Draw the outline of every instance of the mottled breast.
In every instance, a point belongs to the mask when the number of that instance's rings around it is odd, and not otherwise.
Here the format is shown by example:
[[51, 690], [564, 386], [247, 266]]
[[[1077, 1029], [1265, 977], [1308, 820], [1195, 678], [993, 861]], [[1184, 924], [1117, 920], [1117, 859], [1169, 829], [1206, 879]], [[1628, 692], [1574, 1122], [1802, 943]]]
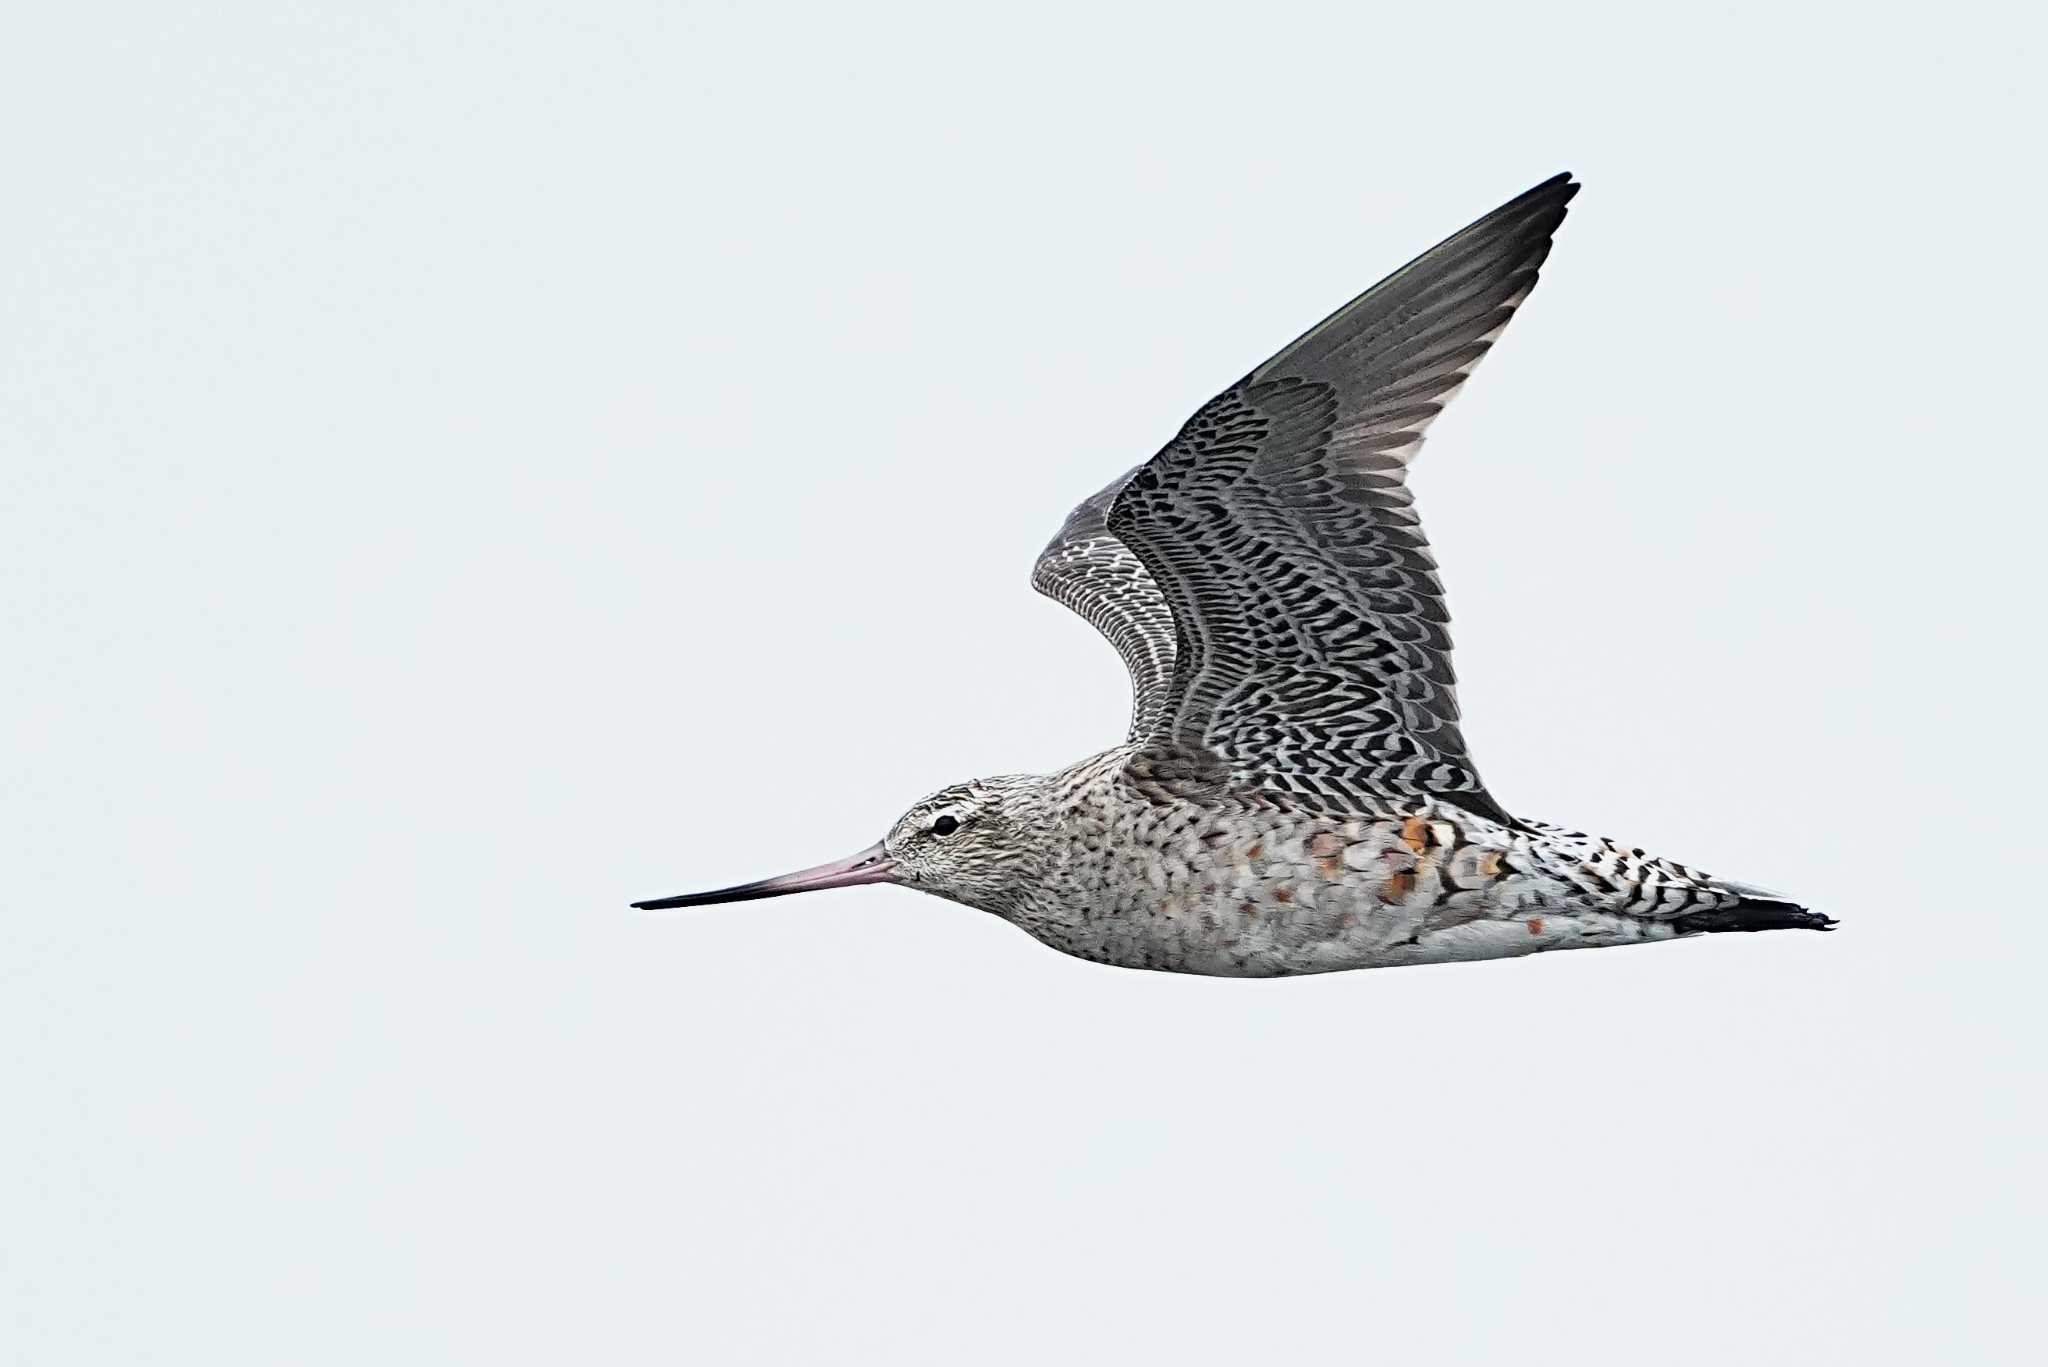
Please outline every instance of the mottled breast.
[[1129, 966], [1244, 975], [1310, 972], [1414, 960], [1414, 952], [1431, 933], [1485, 919], [1502, 920], [1542, 905], [1545, 881], [1523, 865], [1504, 827], [1426, 803], [1418, 811], [1335, 820], [1236, 802], [1220, 805], [1139, 799], [1114, 784], [1088, 792], [1062, 829], [1045, 890], [1053, 899], [1027, 929], [1070, 954]]

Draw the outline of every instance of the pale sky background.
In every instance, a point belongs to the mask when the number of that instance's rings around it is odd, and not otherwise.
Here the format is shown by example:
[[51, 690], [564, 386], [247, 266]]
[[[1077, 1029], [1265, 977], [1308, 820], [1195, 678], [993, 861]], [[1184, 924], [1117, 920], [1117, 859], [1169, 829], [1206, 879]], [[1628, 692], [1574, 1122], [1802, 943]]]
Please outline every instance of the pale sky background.
[[[11, 1363], [1893, 1363], [2021, 1361], [2033, 1337], [2042, 1256], [2040, 682], [2041, 35], [2010, 6], [1731, 6], [1681, 19], [1633, 5], [1007, 7], [269, 4], [20, 6], [0, 23], [0, 689], [0, 1340]], [[1414, 252], [1560, 168], [1586, 182], [1535, 297], [1432, 436], [1416, 480], [1454, 608], [1468, 737], [1504, 803], [1799, 896], [1843, 929], [1267, 983], [1141, 975], [1066, 960], [991, 918], [892, 888], [652, 917], [627, 901], [759, 876], [855, 850], [927, 790], [973, 775], [1057, 767], [1119, 738], [1128, 702], [1110, 649], [1024, 581], [1072, 502], [1158, 447], [1198, 403]]]

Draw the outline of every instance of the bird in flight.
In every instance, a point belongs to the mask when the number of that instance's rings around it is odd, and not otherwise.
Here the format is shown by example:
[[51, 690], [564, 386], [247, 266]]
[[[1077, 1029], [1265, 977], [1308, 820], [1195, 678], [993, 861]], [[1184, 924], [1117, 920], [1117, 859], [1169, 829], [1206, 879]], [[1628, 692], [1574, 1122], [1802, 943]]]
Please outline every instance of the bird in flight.
[[1443, 593], [1405, 478], [1425, 431], [1529, 294], [1578, 185], [1560, 174], [1506, 203], [1380, 281], [1203, 406], [1157, 454], [1079, 505], [1035, 562], [1032, 585], [1097, 627], [1128, 665], [1135, 703], [1124, 743], [1049, 775], [1004, 775], [952, 785], [915, 804], [878, 843], [844, 860], [759, 882], [634, 904], [648, 910], [709, 905], [863, 884], [896, 883], [997, 915], [1068, 955], [1129, 967], [1247, 978], [1488, 958], [1665, 940], [1709, 932], [1831, 928], [1834, 921], [1772, 894], [1633, 848], [1509, 813], [1486, 789], [1459, 731]]

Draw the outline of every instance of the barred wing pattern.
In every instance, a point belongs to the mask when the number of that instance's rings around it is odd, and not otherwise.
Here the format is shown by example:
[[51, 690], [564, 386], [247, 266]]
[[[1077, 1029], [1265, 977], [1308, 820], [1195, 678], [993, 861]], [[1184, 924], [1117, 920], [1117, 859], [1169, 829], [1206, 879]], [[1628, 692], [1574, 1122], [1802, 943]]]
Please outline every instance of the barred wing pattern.
[[1106, 519], [1113, 500], [1135, 471], [1128, 471], [1075, 509], [1033, 566], [1032, 585], [1036, 590], [1073, 610], [1103, 634], [1117, 650], [1130, 673], [1134, 696], [1130, 737], [1135, 740], [1150, 735], [1163, 713], [1172, 679], [1175, 654], [1175, 629], [1172, 613], [1156, 582], [1138, 558], [1107, 528]]
[[1160, 760], [1206, 759], [1227, 769], [1232, 784], [1287, 795], [1313, 808], [1349, 813], [1376, 810], [1388, 799], [1439, 796], [1496, 820], [1509, 819], [1486, 792], [1459, 733], [1443, 592], [1404, 478], [1422, 435], [1528, 293], [1577, 185], [1561, 175], [1526, 193], [1437, 246], [1356, 299], [1200, 410], [1169, 445], [1121, 485], [1106, 519], [1108, 529], [1145, 566], [1165, 596], [1177, 638], [1169, 698], [1141, 739]]

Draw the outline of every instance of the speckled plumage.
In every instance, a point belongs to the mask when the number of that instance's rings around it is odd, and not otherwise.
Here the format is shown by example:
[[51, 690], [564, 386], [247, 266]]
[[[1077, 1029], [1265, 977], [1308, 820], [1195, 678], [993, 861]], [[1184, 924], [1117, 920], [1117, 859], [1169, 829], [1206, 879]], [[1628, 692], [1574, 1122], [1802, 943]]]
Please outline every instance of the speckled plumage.
[[1690, 916], [1734, 909], [1746, 894], [1681, 865], [1575, 832], [1529, 823], [1502, 825], [1447, 802], [1424, 799], [1376, 814], [1334, 815], [1254, 796], [1178, 795], [1175, 782], [1132, 781], [1142, 753], [1127, 744], [1047, 777], [1013, 776], [936, 794], [916, 815], [916, 830], [941, 811], [1000, 806], [1030, 835], [1029, 873], [987, 906], [1054, 948], [1087, 959], [1126, 966], [1233, 976], [1266, 976], [1509, 956], [1553, 949], [1636, 943], [1685, 934]]
[[1006, 776], [954, 786], [915, 805], [878, 845], [848, 860], [777, 880], [638, 905], [687, 906], [865, 882], [896, 882], [996, 913], [1065, 953], [1122, 966], [1234, 976], [1266, 976], [1519, 955], [1545, 950], [1627, 944], [1716, 930], [1826, 928], [1832, 922], [1769, 894], [1604, 840], [1509, 815], [1483, 786], [1460, 733], [1442, 589], [1405, 480], [1424, 431], [1528, 295], [1577, 185], [1559, 175], [1501, 207], [1383, 280], [1204, 406], [1158, 454], [1078, 506], [1034, 566], [1033, 585], [1097, 626], [1130, 669], [1135, 699], [1126, 743], [1050, 776]]

